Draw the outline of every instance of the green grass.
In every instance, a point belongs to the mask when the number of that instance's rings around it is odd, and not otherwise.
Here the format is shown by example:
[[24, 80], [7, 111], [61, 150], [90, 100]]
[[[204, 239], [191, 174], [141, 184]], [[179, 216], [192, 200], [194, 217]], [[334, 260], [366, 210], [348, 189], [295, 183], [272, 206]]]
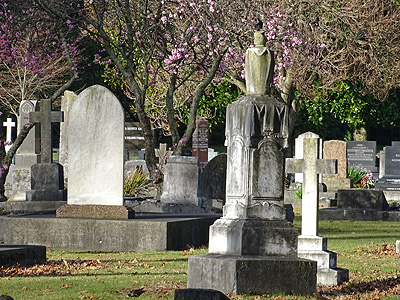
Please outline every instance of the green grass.
[[[6, 294], [12, 296], [15, 300], [24, 299], [56, 300], [62, 299], [173, 299], [173, 291], [178, 288], [185, 288], [186, 282], [187, 260], [189, 256], [207, 253], [207, 249], [192, 249], [184, 251], [150, 252], [99, 252], [65, 251], [48, 249], [47, 253], [48, 261], [47, 265], [36, 266], [26, 269], [19, 268], [9, 269], [0, 268], [0, 294]], [[338, 288], [319, 287], [319, 291], [329, 299], [398, 299], [400, 292], [400, 281], [398, 291], [390, 285], [400, 276], [400, 255], [393, 252], [395, 241], [399, 238], [400, 222], [374, 222], [320, 221], [319, 235], [328, 237], [328, 249], [338, 253], [338, 266], [350, 269], [350, 282]], [[257, 300], [266, 299], [315, 299], [315, 297], [300, 297], [280, 295], [267, 295], [261, 296], [249, 295], [231, 296], [231, 299]], [[126, 297], [131, 290], [136, 291], [143, 287], [143, 294], [134, 298]], [[297, 212], [294, 226], [300, 228], [300, 218]], [[365, 285], [375, 287], [369, 292], [363, 292]]]

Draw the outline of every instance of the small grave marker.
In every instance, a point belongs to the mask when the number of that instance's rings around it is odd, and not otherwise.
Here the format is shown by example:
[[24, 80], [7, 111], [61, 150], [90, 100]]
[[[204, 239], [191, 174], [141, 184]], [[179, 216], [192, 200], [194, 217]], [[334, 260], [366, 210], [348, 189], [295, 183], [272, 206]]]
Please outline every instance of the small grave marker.
[[193, 134], [192, 139], [192, 156], [197, 157], [199, 157], [201, 165], [204, 166], [208, 161], [208, 143], [209, 139], [208, 122], [207, 120], [203, 118], [197, 117], [196, 122], [196, 128]]
[[[7, 129], [6, 134], [6, 141], [7, 143], [11, 143], [12, 141], [12, 128], [16, 126], [15, 122], [13, 122], [11, 118], [7, 118], [7, 121], [5, 122], [3, 122], [3, 127], [4, 125]], [[11, 147], [11, 145], [6, 145], [5, 147], [5, 151], [8, 152]]]

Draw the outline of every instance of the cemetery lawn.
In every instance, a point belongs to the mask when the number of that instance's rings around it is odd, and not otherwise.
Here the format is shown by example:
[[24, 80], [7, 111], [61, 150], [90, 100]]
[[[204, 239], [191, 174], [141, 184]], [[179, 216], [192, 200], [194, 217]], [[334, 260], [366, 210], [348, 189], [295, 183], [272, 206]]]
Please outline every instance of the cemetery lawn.
[[[174, 289], [186, 287], [187, 260], [189, 256], [207, 253], [207, 249], [190, 249], [182, 251], [152, 252], [139, 253], [135, 252], [95, 252], [47, 250], [48, 263], [27, 268], [14, 266], [7, 268], [0, 268], [0, 293], [12, 296], [15, 300], [26, 299], [53, 299], [174, 299]], [[400, 299], [400, 254], [395, 254], [395, 241], [400, 238], [400, 222], [320, 221], [320, 235], [328, 237], [328, 249], [338, 253], [338, 267], [350, 269], [350, 281], [338, 287], [318, 286], [318, 299]], [[317, 297], [301, 297], [286, 295], [241, 295], [229, 297], [233, 299], [255, 300], [270, 299], [317, 299]], [[295, 226], [300, 227], [299, 217], [296, 216]]]

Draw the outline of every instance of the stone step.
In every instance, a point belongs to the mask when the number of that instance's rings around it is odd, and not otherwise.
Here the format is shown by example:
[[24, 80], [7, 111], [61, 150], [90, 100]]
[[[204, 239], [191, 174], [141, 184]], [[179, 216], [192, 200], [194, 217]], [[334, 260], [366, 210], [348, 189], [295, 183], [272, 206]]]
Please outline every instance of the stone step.
[[337, 266], [337, 253], [325, 250], [325, 251], [320, 250], [322, 251], [300, 251], [298, 252], [298, 256], [302, 258], [317, 261], [317, 266], [320, 268], [336, 268]]

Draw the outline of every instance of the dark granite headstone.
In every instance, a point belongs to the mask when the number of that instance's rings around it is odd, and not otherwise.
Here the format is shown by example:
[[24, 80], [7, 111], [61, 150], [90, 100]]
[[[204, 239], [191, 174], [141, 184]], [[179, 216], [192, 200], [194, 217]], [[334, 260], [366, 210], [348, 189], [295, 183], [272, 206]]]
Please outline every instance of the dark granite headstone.
[[[375, 188], [382, 190], [393, 191], [400, 191], [400, 145], [398, 146], [389, 146], [385, 147], [383, 152], [381, 152], [380, 165], [381, 173], [381, 177], [377, 183], [376, 182]], [[397, 145], [396, 143], [392, 142], [392, 145]]]
[[203, 170], [201, 174], [200, 185], [200, 193], [203, 199], [203, 203], [206, 204], [210, 201], [215, 200], [220, 200], [222, 205], [225, 204], [226, 192], [226, 180], [227, 158], [227, 154], [220, 154], [207, 163]]
[[379, 170], [376, 166], [376, 141], [347, 141], [347, 159], [349, 168], [354, 167], [361, 167], [366, 169], [370, 172], [376, 172]]
[[174, 300], [228, 300], [231, 298], [229, 298], [224, 294], [222, 292], [210, 289], [179, 289], [175, 290], [175, 295]]

